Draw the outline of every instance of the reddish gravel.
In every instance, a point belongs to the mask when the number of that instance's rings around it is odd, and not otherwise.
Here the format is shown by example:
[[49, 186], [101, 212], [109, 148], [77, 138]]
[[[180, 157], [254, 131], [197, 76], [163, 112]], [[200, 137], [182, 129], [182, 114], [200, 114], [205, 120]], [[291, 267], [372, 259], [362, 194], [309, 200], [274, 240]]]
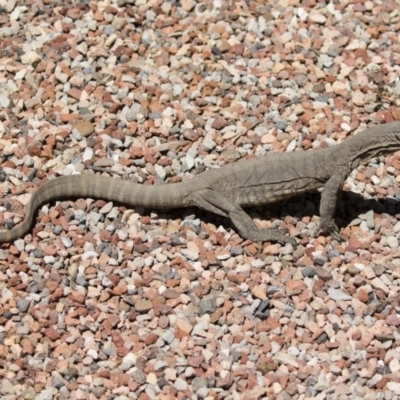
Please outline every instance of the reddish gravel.
[[[400, 400], [400, 249], [400, 154], [378, 159], [354, 171], [344, 185], [345, 214], [337, 217], [345, 243], [338, 243], [329, 237], [310, 238], [318, 219], [318, 195], [301, 195], [280, 204], [249, 210], [260, 226], [285, 226], [299, 241], [298, 247], [265, 242], [263, 246], [243, 240], [225, 220], [194, 209], [168, 211], [131, 209], [100, 200], [65, 201], [43, 207], [30, 234], [0, 248], [0, 395], [1, 399], [155, 399], [298, 400], [315, 399]], [[115, 179], [128, 179], [145, 184], [183, 181], [207, 168], [266, 153], [305, 150], [333, 145], [368, 127], [400, 119], [400, 3], [393, 0], [323, 2], [292, 0], [252, 1], [192, 0], [32, 1], [0, 0], [0, 225], [9, 229], [21, 221], [31, 193], [42, 183], [58, 175], [112, 172]]]

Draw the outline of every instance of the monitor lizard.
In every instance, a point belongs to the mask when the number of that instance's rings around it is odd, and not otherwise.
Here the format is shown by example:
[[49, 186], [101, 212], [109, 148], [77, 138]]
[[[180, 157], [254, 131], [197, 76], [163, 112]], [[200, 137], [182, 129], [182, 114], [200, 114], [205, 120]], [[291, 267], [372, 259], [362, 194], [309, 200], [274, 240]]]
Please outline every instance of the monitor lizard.
[[338, 199], [338, 195], [346, 179], [352, 170], [374, 157], [392, 153], [400, 149], [400, 121], [375, 126], [364, 131], [337, 145], [330, 147], [305, 151], [288, 152], [281, 154], [276, 153], [237, 162], [224, 167], [208, 170], [186, 181], [160, 185], [145, 185], [133, 183], [110, 177], [91, 175], [76, 175], [59, 177], [46, 182], [34, 192], [26, 209], [25, 218], [21, 224], [8, 231], [0, 231], [0, 243], [10, 242], [25, 235], [32, 226], [35, 213], [40, 206], [55, 200], [79, 198], [93, 198], [114, 201], [131, 206], [139, 206], [154, 209], [196, 206], [204, 210], [229, 218], [242, 237], [256, 242], [277, 241], [296, 245], [296, 239], [284, 234], [283, 230], [271, 229], [259, 229], [251, 218], [242, 208], [272, 203], [314, 189], [322, 188], [320, 207], [320, 220], [318, 229], [338, 240], [343, 240], [333, 219]]

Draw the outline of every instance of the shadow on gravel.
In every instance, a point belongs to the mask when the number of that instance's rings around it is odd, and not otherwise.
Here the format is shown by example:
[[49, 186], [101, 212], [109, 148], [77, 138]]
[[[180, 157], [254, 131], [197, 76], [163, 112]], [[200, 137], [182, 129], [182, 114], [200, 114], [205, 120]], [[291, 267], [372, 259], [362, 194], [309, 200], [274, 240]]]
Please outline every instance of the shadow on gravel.
[[[366, 199], [360, 194], [349, 191], [342, 191], [343, 208], [342, 212], [339, 207], [336, 208], [335, 219], [339, 229], [348, 225], [355, 219], [371, 210], [375, 213], [381, 214], [385, 213], [396, 218], [400, 219], [400, 201], [393, 198], [387, 197], [379, 200], [375, 199]], [[292, 197], [285, 200], [278, 204], [271, 204], [268, 209], [266, 207], [262, 207], [269, 212], [270, 218], [284, 218], [287, 216], [291, 216], [299, 220], [306, 216], [312, 217], [319, 214], [320, 198], [320, 193], [317, 192], [313, 193], [308, 193]]]
[[[288, 216], [301, 220], [304, 216], [312, 217], [319, 214], [320, 196], [319, 192], [311, 192], [300, 195], [297, 195], [279, 202], [263, 206], [253, 207], [244, 209], [254, 218], [258, 218], [262, 220], [277, 219], [281, 220]], [[361, 195], [357, 193], [345, 190], [342, 194], [344, 213], [337, 208], [335, 216], [335, 220], [339, 228], [346, 227], [355, 219], [371, 210], [375, 213], [381, 214], [385, 213], [400, 220], [400, 201], [392, 198], [385, 198], [380, 200], [372, 199], [366, 199]], [[206, 223], [211, 223], [217, 226], [222, 225], [225, 229], [234, 228], [228, 219], [206, 212], [195, 207], [183, 209], [176, 209], [168, 211], [159, 209], [158, 214], [160, 218], [170, 218], [183, 219], [188, 218], [188, 225], [192, 218], [197, 218]], [[196, 229], [198, 234], [201, 229]], [[150, 211], [146, 210], [144, 214]]]

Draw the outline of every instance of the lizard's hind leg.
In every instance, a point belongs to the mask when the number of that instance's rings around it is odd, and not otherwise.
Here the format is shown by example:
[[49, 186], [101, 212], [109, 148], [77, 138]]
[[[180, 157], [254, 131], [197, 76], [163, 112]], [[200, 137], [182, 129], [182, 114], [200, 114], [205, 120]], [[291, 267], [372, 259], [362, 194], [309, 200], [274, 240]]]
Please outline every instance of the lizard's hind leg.
[[284, 235], [280, 230], [274, 229], [259, 229], [249, 215], [243, 210], [241, 206], [236, 204], [221, 193], [210, 189], [202, 189], [192, 194], [191, 197], [194, 204], [198, 207], [204, 210], [223, 216], [228, 217], [237, 229], [240, 235], [244, 238], [249, 239], [255, 242], [276, 241], [292, 244], [294, 247], [297, 243], [296, 240], [292, 237]]

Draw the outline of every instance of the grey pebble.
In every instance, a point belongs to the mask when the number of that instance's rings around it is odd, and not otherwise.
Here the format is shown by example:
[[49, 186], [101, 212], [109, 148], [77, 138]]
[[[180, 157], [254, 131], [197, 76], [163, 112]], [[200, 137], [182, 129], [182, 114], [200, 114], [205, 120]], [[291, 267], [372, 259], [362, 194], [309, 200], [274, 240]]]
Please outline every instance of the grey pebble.
[[308, 277], [311, 278], [315, 276], [316, 274], [316, 272], [314, 268], [306, 267], [304, 268], [303, 268], [301, 272], [304, 277]]
[[154, 370], [157, 372], [162, 370], [168, 367], [170, 365], [166, 362], [161, 360], [157, 360], [154, 366]]
[[374, 220], [374, 213], [372, 209], [365, 214], [365, 218], [367, 226], [370, 229], [374, 229], [375, 225]]
[[97, 398], [104, 396], [107, 390], [105, 387], [102, 387], [98, 386], [92, 389], [91, 388], [91, 393]]
[[63, 229], [61, 225], [56, 225], [53, 230], [53, 233], [56, 235], [60, 235], [63, 231]]
[[[76, 209], [78, 210], [74, 210], [74, 219], [75, 219], [80, 222], [82, 222], [86, 221], [87, 215], [83, 210], [82, 210]], [[92, 212], [91, 214], [93, 214]]]
[[128, 122], [136, 121], [137, 119], [137, 113], [133, 111], [129, 110], [130, 111], [125, 112], [125, 117]]
[[134, 165], [138, 167], [142, 167], [141, 168], [145, 167], [146, 164], [144, 159], [142, 158], [140, 159], [135, 159], [134, 161]]
[[205, 328], [203, 322], [200, 322], [195, 325], [194, 326], [191, 332], [192, 337], [193, 336], [195, 336], [199, 333], [197, 332], [200, 332], [204, 331]]
[[211, 139], [212, 138], [206, 137], [203, 141], [202, 145], [208, 150], [211, 150], [215, 148], [216, 144], [216, 142]]
[[215, 312], [216, 308], [216, 299], [211, 295], [207, 295], [200, 300], [199, 307], [199, 314], [202, 315], [207, 314], [205, 313], [211, 314]]
[[21, 252], [24, 250], [25, 245], [25, 241], [23, 239], [19, 239], [15, 241], [14, 244], [18, 251]]
[[114, 285], [112, 281], [108, 278], [105, 276], [103, 277], [101, 282], [103, 287], [108, 288], [112, 288]]
[[192, 382], [193, 389], [194, 393], [203, 388], [207, 388], [207, 379], [199, 377], [195, 377]]
[[141, 40], [143, 44], [148, 45], [152, 44], [153, 40], [153, 39], [149, 32], [148, 31], [144, 31], [141, 37]]
[[231, 252], [230, 250], [232, 256], [238, 256], [243, 254], [244, 250], [242, 246], [235, 246], [231, 248]]
[[[100, 213], [93, 212], [89, 212], [91, 213], [87, 215], [89, 219], [89, 221], [88, 221], [90, 224], [97, 225], [99, 222], [103, 217], [101, 213], [99, 212]], [[112, 204], [111, 202], [111, 208], [110, 206], [105, 209], [107, 209], [111, 210]], [[105, 208], [107, 206], [106, 204]], [[109, 202], [108, 204], [110, 204]]]
[[85, 287], [89, 284], [88, 283], [87, 281], [83, 275], [78, 275], [75, 280], [75, 283], [80, 286]]
[[171, 329], [167, 329], [161, 337], [164, 341], [165, 342], [169, 344], [175, 339], [175, 335], [173, 331]]
[[288, 122], [282, 120], [278, 120], [280, 121], [277, 121], [276, 126], [277, 129], [284, 131], [287, 127], [289, 125]]
[[43, 251], [39, 249], [35, 249], [34, 253], [33, 251], [33, 256], [36, 258], [42, 258], [43, 256]]
[[177, 378], [174, 384], [175, 388], [179, 391], [183, 391], [187, 390], [188, 386], [187, 382], [180, 378]]
[[183, 172], [190, 171], [195, 165], [195, 161], [193, 157], [188, 154], [186, 154], [186, 156], [183, 160], [182, 164], [182, 168]]
[[108, 25], [104, 27], [103, 32], [104, 34], [108, 36], [112, 35], [115, 31], [114, 27], [112, 25]]
[[169, 382], [163, 377], [161, 377], [157, 382], [157, 386], [162, 389], [165, 386], [169, 384]]
[[267, 295], [270, 296], [271, 296], [280, 291], [283, 289], [281, 286], [271, 285], [267, 287]]
[[201, 400], [201, 399], [205, 399], [208, 395], [209, 393], [209, 389], [207, 387], [203, 387], [196, 391], [196, 393], [197, 397]]
[[37, 282], [31, 282], [28, 286], [26, 290], [29, 293], [37, 293], [39, 290], [39, 286]]
[[324, 332], [316, 339], [316, 343], [319, 344], [325, 343], [328, 339], [328, 337], [326, 333]]
[[20, 311], [25, 313], [29, 308], [30, 304], [30, 301], [26, 299], [19, 299], [17, 302], [17, 306], [19, 310]]
[[17, 335], [21, 335], [24, 336], [29, 335], [30, 331], [30, 329], [28, 325], [19, 325], [16, 331]]
[[258, 107], [261, 103], [262, 101], [260, 96], [256, 95], [252, 95], [251, 97], [250, 95], [249, 101], [253, 106]]
[[58, 389], [64, 386], [64, 380], [61, 375], [57, 371], [53, 371], [52, 376], [52, 383], [53, 387], [57, 388]]
[[3, 317], [7, 319], [11, 319], [13, 315], [11, 312], [12, 311], [6, 311], [3, 313]]
[[154, 112], [152, 112], [149, 114], [149, 118], [153, 120], [158, 119], [162, 117], [162, 112], [158, 111]]
[[328, 291], [328, 293], [331, 299], [337, 301], [347, 301], [352, 299], [353, 298], [349, 295], [345, 293], [340, 290], [333, 288], [329, 288]]
[[[7, 176], [6, 172], [4, 170], [0, 169], [0, 182], [4, 182]], [[35, 172], [36, 174], [36, 169]]]
[[326, 262], [327, 261], [321, 258], [317, 258], [313, 260], [314, 264], [314, 265], [318, 266], [322, 266], [321, 267], [325, 265]]
[[146, 381], [146, 376], [145, 372], [141, 369], [137, 369], [136, 371], [132, 372], [131, 376], [133, 380], [139, 384], [144, 384]]
[[341, 256], [340, 255], [340, 253], [336, 250], [332, 250], [328, 252], [327, 255], [328, 260], [332, 260], [333, 258]]
[[47, 388], [49, 389], [44, 389], [36, 396], [35, 400], [52, 400], [57, 393], [57, 392], [56, 388]]
[[301, 86], [301, 87], [305, 86], [308, 82], [308, 78], [307, 75], [302, 74], [298, 74], [300, 75], [297, 75], [293, 78], [297, 85]]
[[112, 347], [105, 347], [101, 350], [109, 357], [115, 357], [117, 354], [116, 349]]

